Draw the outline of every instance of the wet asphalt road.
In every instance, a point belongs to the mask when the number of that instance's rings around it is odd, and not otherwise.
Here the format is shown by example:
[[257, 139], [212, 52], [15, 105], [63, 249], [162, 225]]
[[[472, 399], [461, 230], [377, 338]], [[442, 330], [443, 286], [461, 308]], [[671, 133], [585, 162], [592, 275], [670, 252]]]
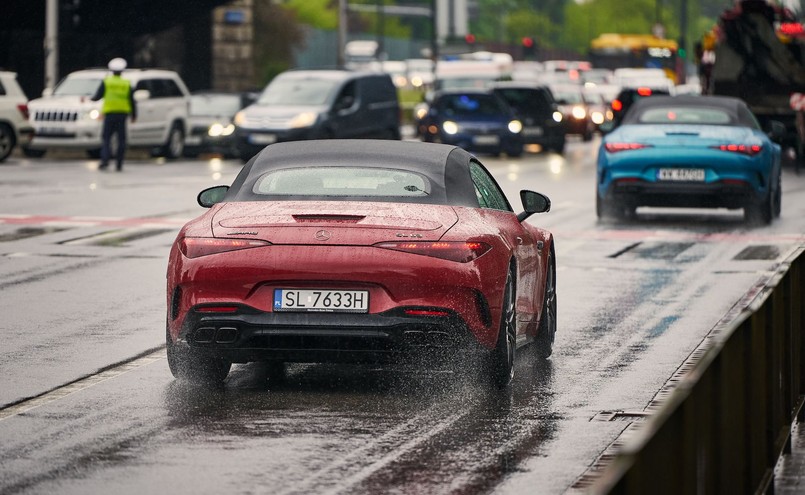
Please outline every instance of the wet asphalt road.
[[0, 166], [0, 278], [3, 346], [0, 368], [0, 493], [460, 493], [549, 494], [582, 491], [591, 477], [588, 470], [623, 431], [660, 402], [668, 380], [724, 314], [798, 244], [805, 242], [805, 177], [784, 169], [782, 218], [769, 227], [748, 227], [737, 212], [642, 210], [634, 221], [596, 221], [593, 193], [595, 143], [571, 143], [565, 155], [529, 154], [518, 160], [483, 158], [515, 205], [521, 188], [535, 189], [552, 197], [554, 210], [529, 220], [554, 232], [557, 239], [559, 326], [554, 356], [542, 365], [525, 348], [518, 356], [515, 380], [508, 393], [495, 393], [475, 385], [470, 372], [403, 368], [381, 370], [363, 366], [294, 365], [285, 384], [269, 384], [260, 365], [235, 366], [222, 389], [197, 388], [172, 379], [164, 356], [165, 272], [168, 249], [181, 223], [200, 213], [195, 194], [208, 185], [229, 183], [241, 166], [239, 162], [183, 161], [167, 164], [134, 156], [122, 174], [96, 172], [97, 162], [71, 158], [35, 160], [15, 158]]

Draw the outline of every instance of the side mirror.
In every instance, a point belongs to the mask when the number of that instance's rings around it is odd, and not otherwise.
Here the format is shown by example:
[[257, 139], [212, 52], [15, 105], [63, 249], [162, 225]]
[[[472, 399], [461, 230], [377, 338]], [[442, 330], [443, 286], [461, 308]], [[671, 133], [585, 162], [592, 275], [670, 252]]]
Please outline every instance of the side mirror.
[[768, 125], [767, 134], [772, 141], [778, 144], [781, 144], [787, 132], [785, 125], [781, 121], [771, 120]]
[[136, 102], [137, 101], [141, 101], [145, 100], [150, 99], [151, 95], [150, 91], [145, 89], [142, 89], [134, 91], [133, 96]]
[[200, 206], [207, 208], [209, 208], [218, 203], [222, 202], [230, 187], [226, 185], [222, 185], [218, 186], [214, 186], [203, 190], [198, 194], [197, 200]]
[[520, 195], [524, 210], [516, 216], [521, 223], [523, 221], [533, 214], [538, 213], [542, 213], [550, 211], [551, 205], [550, 199], [546, 196], [540, 193], [528, 190], [521, 190]]
[[344, 96], [337, 101], [334, 108], [339, 113], [352, 107], [354, 103], [355, 99], [353, 96]]

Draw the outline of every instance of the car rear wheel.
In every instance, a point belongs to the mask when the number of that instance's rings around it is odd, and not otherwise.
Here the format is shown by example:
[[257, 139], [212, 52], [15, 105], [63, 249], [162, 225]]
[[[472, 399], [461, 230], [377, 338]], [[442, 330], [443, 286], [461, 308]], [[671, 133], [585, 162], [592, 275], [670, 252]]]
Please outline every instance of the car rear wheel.
[[227, 361], [202, 354], [191, 348], [181, 348], [174, 343], [169, 333], [166, 331], [166, 341], [167, 357], [170, 370], [175, 378], [186, 380], [194, 383], [211, 385], [221, 383], [227, 376], [231, 367], [231, 363]]
[[763, 201], [750, 205], [744, 208], [744, 218], [748, 223], [766, 225], [771, 224], [774, 217], [774, 209], [775, 195], [770, 190], [767, 196]]
[[0, 162], [4, 161], [11, 153], [15, 145], [16, 139], [13, 129], [8, 124], [0, 124]]
[[781, 214], [782, 195], [781, 180], [781, 174], [778, 173], [777, 176], [777, 182], [776, 180], [777, 185], [774, 196], [774, 203], [773, 207], [774, 211], [774, 217], [779, 218]]
[[554, 255], [552, 250], [547, 263], [548, 269], [546, 274], [545, 293], [541, 317], [537, 337], [535, 342], [536, 350], [538, 357], [542, 359], [548, 358], [552, 353], [552, 347], [554, 342], [557, 325], [556, 317], [557, 313], [556, 283]]
[[502, 304], [501, 319], [496, 348], [491, 352], [488, 370], [491, 385], [497, 388], [504, 388], [508, 386], [514, 375], [514, 364], [516, 348], [516, 326], [515, 293], [514, 283], [512, 273], [508, 272]]

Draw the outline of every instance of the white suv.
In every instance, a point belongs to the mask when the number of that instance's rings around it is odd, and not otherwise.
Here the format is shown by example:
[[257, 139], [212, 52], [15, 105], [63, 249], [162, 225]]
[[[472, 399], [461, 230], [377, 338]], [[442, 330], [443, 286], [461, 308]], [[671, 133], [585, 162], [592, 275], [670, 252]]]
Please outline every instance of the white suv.
[[[49, 93], [44, 93], [42, 98], [31, 100], [28, 104], [30, 122], [34, 129], [34, 135], [31, 141], [23, 150], [27, 156], [42, 157], [48, 149], [64, 148], [83, 149], [93, 158], [100, 157], [102, 123], [101, 114], [102, 101], [91, 101], [103, 79], [111, 73], [101, 69], [75, 71], [65, 78]], [[190, 96], [186, 86], [177, 73], [168, 70], [146, 69], [130, 69], [123, 72], [123, 77], [131, 81], [137, 106], [137, 120], [128, 125], [127, 142], [129, 147], [151, 148], [152, 155], [177, 158], [182, 156], [187, 128], [187, 121]]]
[[33, 130], [28, 124], [27, 98], [16, 79], [16, 73], [0, 71], [0, 162], [4, 161], [11, 153], [16, 145], [24, 146], [29, 142]]

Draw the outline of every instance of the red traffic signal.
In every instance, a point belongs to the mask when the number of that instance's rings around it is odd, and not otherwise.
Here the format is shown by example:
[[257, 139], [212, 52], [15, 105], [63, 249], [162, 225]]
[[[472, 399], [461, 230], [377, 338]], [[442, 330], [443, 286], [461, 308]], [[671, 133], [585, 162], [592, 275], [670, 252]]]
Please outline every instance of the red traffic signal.
[[466, 43], [471, 45], [475, 43], [476, 42], [476, 38], [474, 34], [466, 34], [464, 37], [464, 39]]
[[526, 48], [533, 48], [535, 43], [533, 38], [531, 37], [523, 37], [522, 40], [522, 46]]

